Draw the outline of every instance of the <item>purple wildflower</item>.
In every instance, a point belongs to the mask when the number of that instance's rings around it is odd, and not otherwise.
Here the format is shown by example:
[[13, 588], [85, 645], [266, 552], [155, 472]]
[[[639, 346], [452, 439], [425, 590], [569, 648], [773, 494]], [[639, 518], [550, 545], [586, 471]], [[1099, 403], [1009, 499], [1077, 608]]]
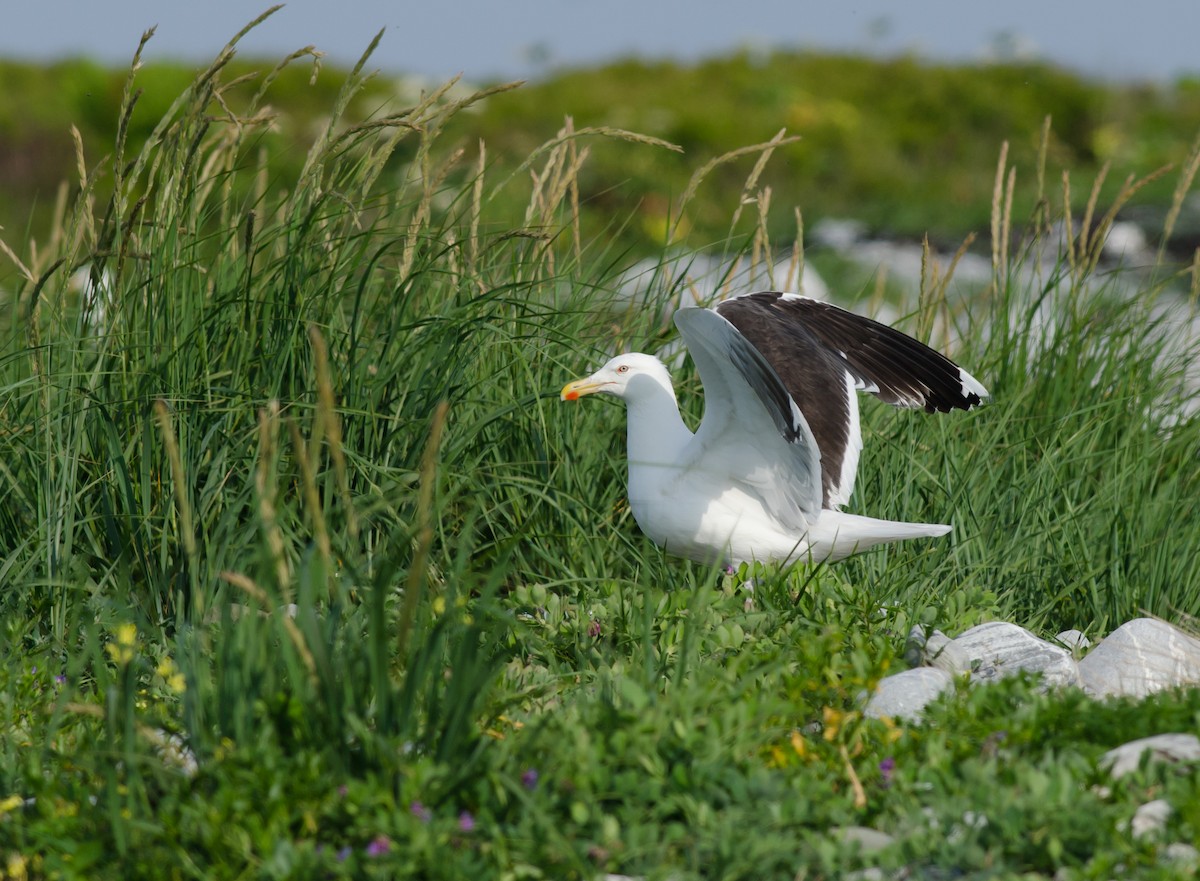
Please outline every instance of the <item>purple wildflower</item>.
[[430, 810], [419, 801], [413, 801], [410, 806], [410, 813], [424, 824], [430, 822], [432, 814]]
[[602, 626], [600, 621], [592, 618], [589, 624], [587, 633], [590, 638], [598, 638], [602, 633]]
[[349, 846], [345, 846], [337, 851], [336, 858], [339, 862], [343, 862], [348, 859], [352, 851]]
[[894, 757], [888, 756], [879, 763], [879, 769], [883, 787], [887, 789], [890, 785], [895, 770], [896, 764]]
[[999, 730], [988, 735], [981, 746], [981, 755], [986, 758], [991, 758], [997, 755], [1001, 747], [1007, 739], [1007, 731]]
[[464, 810], [460, 813], [458, 824], [461, 831], [466, 832], [470, 832], [474, 830], [476, 825], [476, 821], [470, 812]]
[[59, 685], [65, 684], [68, 678], [63, 674], [59, 674], [54, 677], [54, 681]]
[[535, 790], [539, 779], [539, 773], [536, 769], [530, 768], [523, 772], [521, 779], [522, 785], [528, 790]]
[[391, 847], [391, 843], [387, 836], [380, 834], [373, 839], [367, 847], [365, 852], [368, 856], [375, 857], [380, 856], [388, 852]]
[[348, 786], [345, 784], [343, 784], [338, 787], [337, 792], [338, 796], [342, 798], [346, 797], [348, 793]]

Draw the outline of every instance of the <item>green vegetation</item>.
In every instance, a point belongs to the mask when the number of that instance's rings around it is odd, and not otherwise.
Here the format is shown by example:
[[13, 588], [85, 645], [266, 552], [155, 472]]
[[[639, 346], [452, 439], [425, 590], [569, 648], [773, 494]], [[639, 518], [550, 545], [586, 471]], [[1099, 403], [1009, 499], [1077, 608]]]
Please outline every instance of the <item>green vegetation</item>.
[[[926, 234], [953, 248], [969, 232], [986, 228], [998, 144], [1010, 141], [1012, 163], [1021, 169], [1013, 216], [1025, 221], [1034, 210], [1037, 190], [1034, 176], [1043, 118], [1053, 118], [1047, 170], [1050, 189], [1057, 188], [1062, 169], [1090, 179], [1110, 165], [1104, 198], [1112, 199], [1124, 177], [1183, 162], [1200, 127], [1200, 82], [1185, 79], [1170, 86], [1101, 84], [1044, 64], [938, 65], [908, 57], [880, 60], [806, 52], [719, 57], [688, 66], [667, 62], [625, 61], [593, 69], [559, 71], [500, 99], [482, 103], [451, 121], [447, 137], [472, 152], [485, 140], [492, 160], [513, 168], [573, 117], [576, 128], [613, 127], [645, 133], [683, 147], [678, 156], [596, 142], [577, 178], [590, 235], [619, 239], [646, 252], [662, 244], [671, 207], [698, 166], [729, 151], [771, 139], [781, 128], [801, 140], [782, 148], [761, 181], [772, 193], [771, 230], [778, 242], [791, 236], [793, 207], [802, 207], [810, 222], [826, 216], [856, 218], [885, 234], [918, 238]], [[70, 129], [78, 128], [92, 164], [112, 149], [126, 74], [84, 61], [67, 61], [46, 68], [0, 61], [0, 186], [10, 203], [0, 206], [0, 221], [9, 231], [24, 230], [36, 199], [34, 234], [41, 237], [50, 224], [58, 184], [77, 167]], [[273, 82], [263, 110], [275, 114], [275, 125], [256, 134], [267, 147], [268, 172], [281, 186], [294, 179], [305, 152], [322, 127], [344, 72], [323, 68], [312, 56], [304, 55]], [[196, 71], [184, 65], [152, 63], [142, 71], [126, 134], [136, 150]], [[706, 199], [689, 213], [688, 222], [706, 244], [724, 239], [745, 178], [742, 168], [717, 168], [708, 183]], [[349, 122], [405, 109], [420, 99], [413, 81], [380, 74], [366, 84], [343, 113]], [[1165, 178], [1146, 188], [1140, 206], [1160, 218], [1170, 200], [1172, 183]], [[243, 109], [246, 96], [233, 89], [210, 113], [218, 120]], [[234, 62], [229, 65], [230, 78], [273, 70], [275, 61]], [[1200, 225], [1200, 218], [1189, 212], [1178, 246], [1190, 254]], [[403, 141], [389, 162], [393, 171], [413, 158]], [[107, 193], [111, 181], [100, 180], [97, 191]]]
[[[629, 136], [577, 136], [534, 150], [526, 167], [447, 141], [455, 120], [484, 96], [436, 92], [394, 115], [354, 118], [365, 99], [359, 70], [341, 84], [307, 153], [293, 156], [258, 114], [286, 77], [243, 81], [225, 52], [140, 129], [117, 127], [111, 159], [86, 161], [49, 234], [33, 249], [12, 240], [0, 330], [0, 725], [0, 867], [10, 878], [593, 878], [607, 871], [657, 878], [834, 878], [864, 861], [831, 828], [867, 824], [899, 838], [870, 863], [946, 877], [1170, 877], [1157, 839], [1134, 840], [1123, 826], [1139, 803], [1164, 796], [1175, 806], [1166, 840], [1192, 840], [1200, 823], [1199, 778], [1150, 767], [1102, 792], [1097, 756], [1123, 740], [1200, 723], [1196, 691], [1100, 704], [1017, 680], [943, 700], [920, 727], [862, 719], [860, 693], [890, 670], [913, 622], [954, 630], [1000, 615], [1045, 632], [1073, 626], [1095, 635], [1144, 609], [1173, 619], [1200, 614], [1200, 568], [1194, 565], [1200, 423], [1179, 380], [1198, 344], [1169, 348], [1153, 320], [1168, 274], [1130, 301], [1097, 280], [1084, 247], [1027, 283], [1001, 249], [993, 288], [968, 303], [931, 281], [905, 326], [925, 337], [936, 324], [963, 337], [959, 358], [993, 390], [995, 402], [976, 413], [938, 419], [864, 403], [866, 448], [854, 507], [880, 517], [955, 522], [949, 539], [895, 546], [815, 572], [759, 570], [752, 598], [722, 574], [664, 556], [636, 531], [623, 500], [622, 414], [614, 407], [560, 405], [556, 390], [619, 344], [655, 350], [672, 336], [663, 314], [619, 307], [615, 279], [632, 258], [604, 233], [634, 219], [581, 198], [603, 143], [636, 164], [673, 155]], [[686, 205], [666, 187], [674, 218], [709, 212], [719, 176], [704, 180]], [[1041, 307], [1054, 317], [1041, 336], [1025, 334]], [[693, 415], [701, 406], [690, 373], [680, 391]], [[752, 177], [756, 153], [721, 166]], [[128, 109], [145, 70], [120, 90]]]

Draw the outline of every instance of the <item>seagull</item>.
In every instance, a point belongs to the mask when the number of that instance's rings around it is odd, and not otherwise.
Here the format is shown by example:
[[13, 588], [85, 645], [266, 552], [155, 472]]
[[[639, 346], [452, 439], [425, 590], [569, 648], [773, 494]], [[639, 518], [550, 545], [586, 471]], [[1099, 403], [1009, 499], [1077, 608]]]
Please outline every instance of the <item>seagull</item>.
[[642, 531], [668, 554], [732, 568], [744, 562], [834, 562], [882, 543], [948, 534], [950, 525], [888, 521], [842, 512], [853, 491], [861, 446], [857, 393], [862, 390], [896, 406], [944, 412], [974, 408], [990, 395], [978, 381], [949, 359], [900, 331], [825, 302], [790, 293], [763, 291], [734, 297], [709, 308], [680, 308], [673, 319], [699, 372], [705, 395], [704, 416], [694, 434], [681, 417], [670, 374], [659, 358], [643, 353], [618, 354], [592, 375], [564, 385], [559, 399], [570, 402], [595, 393], [621, 398], [627, 406], [628, 495], [633, 517]]

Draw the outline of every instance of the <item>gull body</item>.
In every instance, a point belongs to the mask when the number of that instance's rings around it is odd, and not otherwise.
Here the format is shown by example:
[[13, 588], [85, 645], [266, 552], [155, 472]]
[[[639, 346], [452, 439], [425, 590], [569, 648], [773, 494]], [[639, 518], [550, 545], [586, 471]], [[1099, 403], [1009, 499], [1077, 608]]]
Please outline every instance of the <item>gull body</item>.
[[856, 393], [866, 390], [895, 405], [940, 410], [971, 408], [988, 395], [981, 384], [952, 362], [903, 333], [828, 304], [792, 294], [762, 292], [724, 301], [711, 309], [681, 308], [674, 318], [705, 385], [705, 414], [694, 434], [681, 418], [669, 370], [656, 357], [641, 353], [617, 355], [589, 377], [567, 384], [560, 395], [565, 401], [596, 393], [620, 397], [627, 406], [628, 491], [632, 513], [641, 530], [668, 553], [708, 563], [836, 561], [884, 542], [947, 534], [951, 526], [881, 520], [840, 511], [852, 493], [861, 441]]

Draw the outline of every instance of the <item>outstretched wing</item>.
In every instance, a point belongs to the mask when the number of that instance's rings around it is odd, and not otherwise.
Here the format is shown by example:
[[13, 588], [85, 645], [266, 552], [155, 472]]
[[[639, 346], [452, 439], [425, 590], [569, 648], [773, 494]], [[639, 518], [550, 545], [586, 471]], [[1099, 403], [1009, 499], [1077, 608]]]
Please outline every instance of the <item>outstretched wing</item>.
[[864, 391], [869, 391], [887, 403], [904, 407], [922, 407], [930, 412], [972, 408], [990, 395], [975, 378], [943, 355], [901, 331], [833, 305], [796, 294], [761, 292], [726, 300], [714, 307], [760, 349], [795, 395], [788, 382], [788, 336], [794, 332], [813, 336], [843, 359]]
[[855, 389], [870, 392], [889, 404], [943, 412], [974, 407], [989, 395], [985, 387], [945, 356], [898, 330], [824, 302], [794, 294], [759, 292], [730, 299], [715, 306], [713, 310], [730, 322], [770, 363], [810, 426], [821, 454], [824, 505], [834, 507], [847, 501], [852, 491], [861, 443]]
[[822, 508], [821, 471], [818, 448], [805, 417], [766, 358], [728, 320], [709, 309], [686, 308], [676, 311], [674, 320], [698, 369], [704, 386], [705, 404], [704, 416], [688, 451], [688, 471], [707, 471], [719, 485], [735, 486], [758, 497], [768, 512], [783, 524], [802, 532]]

